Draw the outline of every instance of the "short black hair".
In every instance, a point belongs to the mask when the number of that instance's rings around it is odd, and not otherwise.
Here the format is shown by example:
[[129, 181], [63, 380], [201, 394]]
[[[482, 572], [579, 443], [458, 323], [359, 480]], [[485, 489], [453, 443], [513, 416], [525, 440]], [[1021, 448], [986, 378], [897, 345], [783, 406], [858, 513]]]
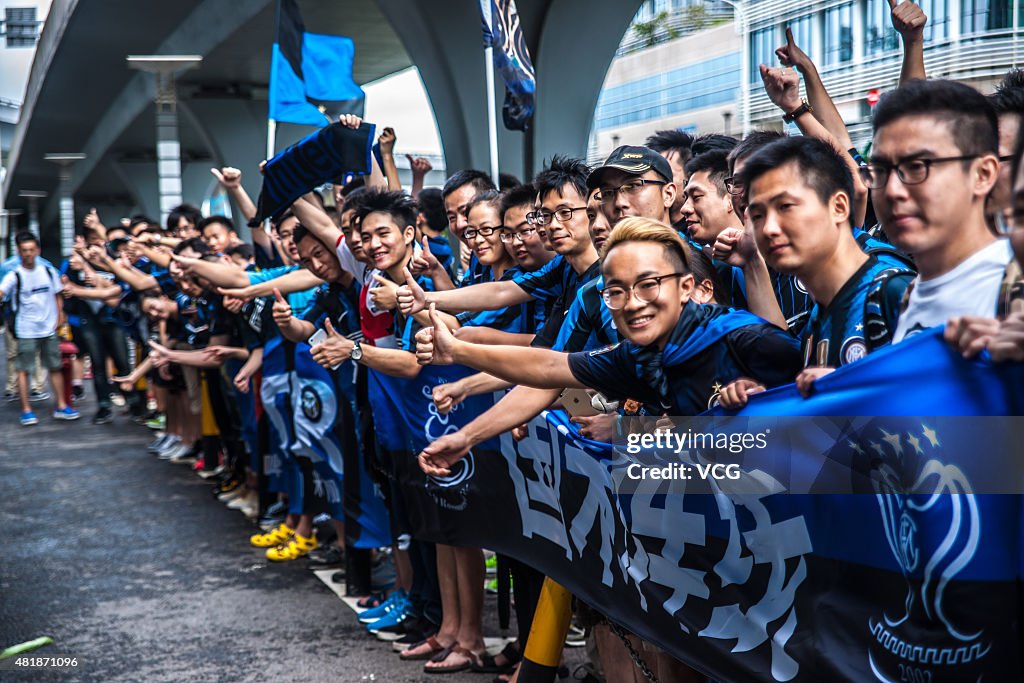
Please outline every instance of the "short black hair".
[[872, 124], [875, 133], [895, 121], [910, 116], [929, 117], [948, 124], [953, 141], [963, 155], [998, 153], [998, 122], [996, 112], [991, 103], [975, 89], [956, 81], [937, 79], [927, 80], [911, 80], [882, 96], [875, 108]]
[[494, 190], [488, 190], [477, 195], [467, 204], [466, 211], [466, 216], [476, 206], [480, 204], [491, 204], [500, 214], [500, 200], [501, 194]]
[[235, 231], [235, 228], [231, 220], [225, 216], [221, 215], [213, 215], [201, 220], [196, 226], [196, 227], [200, 234], [203, 234], [205, 228], [211, 225], [221, 225], [228, 231]]
[[407, 227], [415, 226], [416, 214], [416, 208], [412, 199], [404, 192], [400, 190], [394, 191], [389, 191], [374, 189], [367, 189], [360, 196], [359, 205], [356, 215], [360, 223], [368, 214], [380, 212], [389, 214], [398, 226], [403, 230]]
[[667, 129], [657, 131], [646, 139], [643, 145], [661, 154], [671, 151], [677, 153], [682, 158], [682, 164], [691, 157], [691, 149], [694, 139], [692, 135], [677, 129]]
[[127, 228], [128, 232], [133, 232], [136, 227], [140, 224], [152, 225], [155, 222], [150, 218], [141, 214], [137, 214], [130, 217], [129, 224]]
[[442, 189], [442, 199], [446, 199], [451, 194], [468, 184], [472, 184], [475, 190], [475, 194], [488, 190], [493, 190], [497, 188], [488, 174], [475, 169], [464, 169], [456, 172], [448, 178]]
[[721, 134], [712, 133], [699, 136], [693, 140], [691, 149], [694, 156], [716, 151], [728, 153], [737, 145], [738, 141], [734, 137]]
[[736, 162], [741, 159], [745, 159], [749, 157], [757, 151], [769, 144], [787, 137], [785, 133], [772, 130], [755, 130], [748, 134], [733, 147], [728, 156], [728, 162], [730, 173], [735, 171]]
[[988, 100], [993, 107], [997, 115], [1010, 114], [1024, 115], [1024, 69], [1015, 68], [1008, 71], [994, 92], [987, 97]]
[[303, 225], [300, 223], [294, 227], [292, 239], [297, 248], [301, 241], [307, 237], [316, 237], [316, 235]]
[[290, 208], [281, 213], [276, 219], [271, 218], [271, 228], [275, 231], [277, 231], [283, 222], [291, 218], [295, 218], [295, 215]]
[[498, 191], [505, 191], [521, 185], [523, 184], [516, 175], [505, 172], [501, 172], [499, 175], [499, 184]]
[[24, 243], [30, 242], [34, 242], [39, 246], [39, 241], [36, 235], [29, 231], [21, 231], [16, 234], [15, 239], [15, 244], [19, 246]]
[[195, 226], [202, 220], [202, 213], [198, 208], [190, 204], [181, 204], [171, 209], [168, 214], [166, 222], [166, 229], [169, 231], [176, 231], [180, 218], [184, 217]]
[[728, 192], [725, 181], [728, 176], [728, 168], [727, 153], [723, 151], [711, 151], [698, 155], [685, 164], [685, 169], [688, 179], [698, 172], [707, 172], [710, 180], [721, 196], [725, 196]]
[[564, 186], [568, 184], [572, 185], [584, 200], [589, 196], [587, 184], [587, 179], [591, 172], [590, 167], [581, 159], [563, 155], [554, 155], [542, 171], [537, 174], [534, 180], [534, 189], [542, 201], [550, 192], [557, 192], [561, 198]]
[[347, 199], [350, 194], [354, 191], [365, 187], [365, 176], [355, 176], [352, 180], [344, 185], [339, 192], [341, 196]]
[[190, 249], [198, 253], [201, 257], [210, 253], [210, 247], [200, 238], [197, 237], [184, 240], [178, 243], [172, 250], [174, 254], [180, 254], [185, 250]]
[[236, 255], [240, 256], [243, 260], [249, 260], [254, 258], [254, 249], [252, 245], [243, 242], [229, 247], [225, 250], [225, 254], [230, 257]]
[[443, 231], [448, 225], [448, 221], [443, 201], [441, 190], [436, 188], [427, 188], [420, 191], [416, 200], [418, 212], [423, 215], [428, 226], [435, 231]]
[[522, 206], [529, 206], [532, 210], [536, 200], [537, 192], [533, 185], [528, 184], [518, 186], [502, 193], [499, 210], [504, 220], [504, 214], [511, 208]]
[[808, 136], [795, 136], [778, 140], [762, 148], [748, 159], [736, 181], [745, 186], [749, 197], [749, 190], [754, 181], [763, 175], [786, 164], [795, 164], [801, 177], [823, 203], [828, 203], [837, 192], [844, 192], [852, 202], [854, 195], [852, 174], [843, 156], [829, 143]]

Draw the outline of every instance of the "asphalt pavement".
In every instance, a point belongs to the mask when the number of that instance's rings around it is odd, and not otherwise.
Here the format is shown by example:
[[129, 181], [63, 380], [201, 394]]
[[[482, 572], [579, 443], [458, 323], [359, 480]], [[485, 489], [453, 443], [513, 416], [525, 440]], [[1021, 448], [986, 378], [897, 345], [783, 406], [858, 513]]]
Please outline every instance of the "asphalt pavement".
[[[30, 653], [37, 656], [72, 655], [80, 660], [75, 670], [0, 671], [0, 681], [282, 681], [489, 682], [494, 675], [472, 674], [428, 675], [420, 665], [400, 661], [389, 645], [365, 634], [354, 613], [305, 567], [305, 560], [274, 565], [247, 542], [255, 526], [211, 497], [211, 487], [183, 465], [172, 465], [146, 453], [151, 431], [133, 424], [118, 408], [113, 424], [94, 426], [89, 422], [96, 406], [89, 396], [79, 407], [83, 418], [76, 422], [55, 422], [50, 404], [34, 404], [41, 422], [32, 428], [18, 425], [18, 403], [0, 403], [0, 526], [4, 544], [0, 556], [0, 649], [46, 635], [55, 642]], [[487, 636], [499, 636], [493, 598], [488, 598]]]

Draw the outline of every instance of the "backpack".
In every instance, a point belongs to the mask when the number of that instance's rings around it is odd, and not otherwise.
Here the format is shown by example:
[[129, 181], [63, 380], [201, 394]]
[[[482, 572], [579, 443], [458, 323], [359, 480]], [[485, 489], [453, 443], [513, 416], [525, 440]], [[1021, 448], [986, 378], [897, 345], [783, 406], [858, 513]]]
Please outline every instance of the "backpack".
[[16, 321], [17, 306], [15, 302], [20, 295], [21, 285], [21, 276], [17, 269], [15, 269], [16, 286], [8, 296], [3, 300], [2, 313], [3, 323], [7, 328], [13, 338], [17, 339], [15, 323]]

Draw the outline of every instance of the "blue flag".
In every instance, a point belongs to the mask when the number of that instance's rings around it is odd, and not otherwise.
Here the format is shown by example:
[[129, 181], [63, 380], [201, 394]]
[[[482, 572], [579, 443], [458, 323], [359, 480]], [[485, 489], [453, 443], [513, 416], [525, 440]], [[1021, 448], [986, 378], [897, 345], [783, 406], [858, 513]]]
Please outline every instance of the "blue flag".
[[534, 101], [536, 86], [535, 71], [526, 45], [514, 0], [480, 0], [484, 48], [493, 47], [493, 63], [500, 73], [506, 87], [506, 95], [502, 110], [504, 124], [508, 129], [525, 131], [530, 127], [535, 106]]
[[337, 119], [340, 114], [350, 113], [362, 115], [365, 94], [352, 77], [354, 42], [348, 37], [310, 33], [306, 32], [295, 0], [279, 0], [275, 38], [272, 54], [269, 100], [269, 118], [276, 121], [316, 126], [322, 126]]

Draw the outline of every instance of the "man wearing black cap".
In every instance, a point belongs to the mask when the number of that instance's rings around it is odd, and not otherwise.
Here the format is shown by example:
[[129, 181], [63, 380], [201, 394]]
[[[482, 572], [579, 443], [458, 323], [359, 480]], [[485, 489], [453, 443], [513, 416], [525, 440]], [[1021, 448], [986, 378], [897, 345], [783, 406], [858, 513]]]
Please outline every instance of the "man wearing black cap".
[[662, 155], [647, 147], [635, 146], [620, 146], [611, 153], [603, 165], [592, 172], [588, 178], [587, 185], [590, 190], [599, 189], [603, 209], [611, 225], [628, 216], [645, 217], [671, 225], [670, 211], [675, 201], [678, 189], [674, 183], [671, 165]]

